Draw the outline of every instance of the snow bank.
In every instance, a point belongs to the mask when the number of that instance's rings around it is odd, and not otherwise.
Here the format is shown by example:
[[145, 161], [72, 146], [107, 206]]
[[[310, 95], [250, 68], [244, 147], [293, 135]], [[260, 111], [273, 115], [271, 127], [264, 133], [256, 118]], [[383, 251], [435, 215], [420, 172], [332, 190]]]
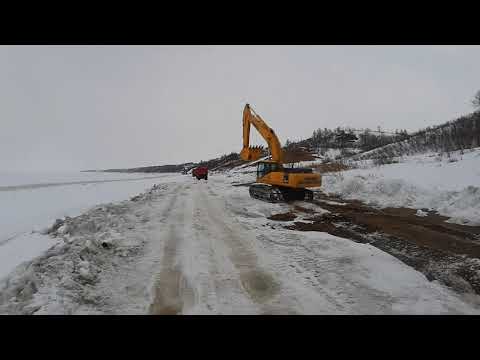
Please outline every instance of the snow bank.
[[[73, 174], [53, 174], [50, 179], [66, 181], [78, 180], [93, 181], [116, 180], [125, 178], [125, 181], [119, 181], [68, 185], [16, 190], [0, 190], [0, 279], [8, 274], [15, 266], [44, 252], [52, 243], [48, 237], [40, 235], [55, 219], [76, 216], [98, 204], [123, 200], [146, 190], [162, 179], [168, 179], [172, 174], [164, 174], [145, 179], [143, 174], [124, 176], [115, 174], [81, 173], [81, 175]], [[47, 181], [48, 175], [42, 174], [28, 178], [26, 174], [15, 175], [11, 174], [2, 181], [0, 177], [0, 183], [12, 185], [25, 184], [31, 184], [35, 181]]]
[[385, 165], [363, 169], [356, 169], [334, 174], [329, 174], [323, 178], [323, 190], [328, 193], [338, 194], [347, 199], [358, 199], [382, 207], [407, 207], [417, 209], [425, 208], [436, 211], [442, 215], [452, 217], [449, 221], [461, 224], [474, 225], [480, 225], [480, 151], [475, 150], [463, 155], [454, 154], [449, 158], [443, 158], [432, 155], [414, 156], [403, 159], [403, 163]]
[[[149, 284], [146, 279], [129, 279], [128, 276], [136, 276], [135, 272], [128, 273], [130, 264], [139, 257], [146, 242], [143, 231], [133, 228], [133, 224], [141, 223], [144, 218], [142, 205], [158, 192], [162, 190], [162, 186], [155, 186], [147, 192], [128, 200], [115, 204], [107, 204], [96, 207], [77, 217], [67, 219], [47, 237], [36, 234], [34, 240], [44, 243], [42, 253], [32, 260], [26, 261], [19, 265], [7, 276], [0, 281], [0, 314], [67, 314], [92, 313], [92, 308], [105, 313], [120, 311], [132, 313], [144, 313], [149, 304], [148, 300]], [[115, 291], [123, 291], [128, 279], [130, 283], [139, 283], [140, 290], [130, 296], [135, 296], [135, 306], [128, 304], [128, 309], [123, 309], [125, 295], [119, 296]], [[118, 286], [113, 286], [114, 279], [121, 271], [125, 272]], [[29, 248], [33, 244], [28, 243], [24, 245]], [[47, 244], [52, 247], [45, 250]], [[107, 282], [104, 287], [102, 281]], [[30, 255], [35, 254], [33, 249]]]

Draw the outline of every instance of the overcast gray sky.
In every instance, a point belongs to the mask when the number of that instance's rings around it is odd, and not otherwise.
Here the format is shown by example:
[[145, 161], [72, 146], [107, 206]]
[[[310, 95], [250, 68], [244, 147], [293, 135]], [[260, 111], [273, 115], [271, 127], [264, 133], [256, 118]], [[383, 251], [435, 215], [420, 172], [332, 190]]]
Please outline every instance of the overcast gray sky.
[[[240, 151], [242, 144], [241, 120], [244, 103], [249, 102], [253, 107], [279, 135], [281, 141], [309, 137], [315, 128], [345, 126], [412, 130], [441, 123], [473, 110], [469, 103], [480, 86], [480, 46], [0, 46], [0, 170], [75, 170], [143, 166], [205, 160], [232, 151]], [[264, 144], [259, 137], [254, 136], [255, 144]]]

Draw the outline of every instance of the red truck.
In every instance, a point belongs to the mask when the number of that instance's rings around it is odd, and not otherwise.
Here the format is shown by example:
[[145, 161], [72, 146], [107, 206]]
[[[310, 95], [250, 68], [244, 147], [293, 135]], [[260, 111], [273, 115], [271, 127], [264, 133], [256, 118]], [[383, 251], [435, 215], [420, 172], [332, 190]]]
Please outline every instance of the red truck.
[[203, 178], [203, 179], [208, 180], [208, 168], [203, 166], [202, 166], [195, 168], [192, 172], [192, 176], [197, 178], [199, 180]]

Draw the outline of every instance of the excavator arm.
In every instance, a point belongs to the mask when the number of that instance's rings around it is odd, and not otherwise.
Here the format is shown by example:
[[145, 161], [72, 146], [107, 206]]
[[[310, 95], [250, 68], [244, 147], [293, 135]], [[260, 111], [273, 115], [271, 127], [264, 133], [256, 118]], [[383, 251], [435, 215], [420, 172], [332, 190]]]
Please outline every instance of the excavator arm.
[[283, 161], [283, 154], [280, 142], [274, 131], [268, 126], [258, 114], [256, 114], [249, 104], [246, 104], [243, 113], [243, 148], [240, 153], [240, 157], [244, 160], [249, 161], [254, 161], [259, 159], [262, 154], [262, 147], [253, 147], [249, 146], [250, 136], [250, 125], [253, 125], [260, 135], [264, 138], [268, 145], [272, 159], [272, 160], [281, 164]]

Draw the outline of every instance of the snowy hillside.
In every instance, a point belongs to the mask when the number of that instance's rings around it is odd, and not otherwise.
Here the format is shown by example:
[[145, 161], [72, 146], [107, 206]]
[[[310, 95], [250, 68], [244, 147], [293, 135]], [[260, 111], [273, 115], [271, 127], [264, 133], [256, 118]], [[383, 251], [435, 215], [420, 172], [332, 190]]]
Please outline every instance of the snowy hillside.
[[471, 225], [480, 225], [480, 148], [467, 150], [453, 152], [449, 155], [433, 153], [396, 158], [397, 163], [375, 166], [371, 160], [365, 161], [357, 161], [352, 164], [360, 168], [325, 175], [322, 188], [324, 192], [336, 194], [348, 199], [357, 199], [384, 207], [407, 207], [419, 209], [425, 208], [436, 211], [442, 215], [450, 217], [452, 222]]
[[421, 154], [427, 152], [444, 152], [446, 153], [459, 150], [474, 148], [480, 146], [480, 113], [478, 111], [434, 127], [423, 129], [411, 135], [405, 140], [399, 141], [361, 153], [353, 157], [354, 160], [389, 158], [407, 155]]

